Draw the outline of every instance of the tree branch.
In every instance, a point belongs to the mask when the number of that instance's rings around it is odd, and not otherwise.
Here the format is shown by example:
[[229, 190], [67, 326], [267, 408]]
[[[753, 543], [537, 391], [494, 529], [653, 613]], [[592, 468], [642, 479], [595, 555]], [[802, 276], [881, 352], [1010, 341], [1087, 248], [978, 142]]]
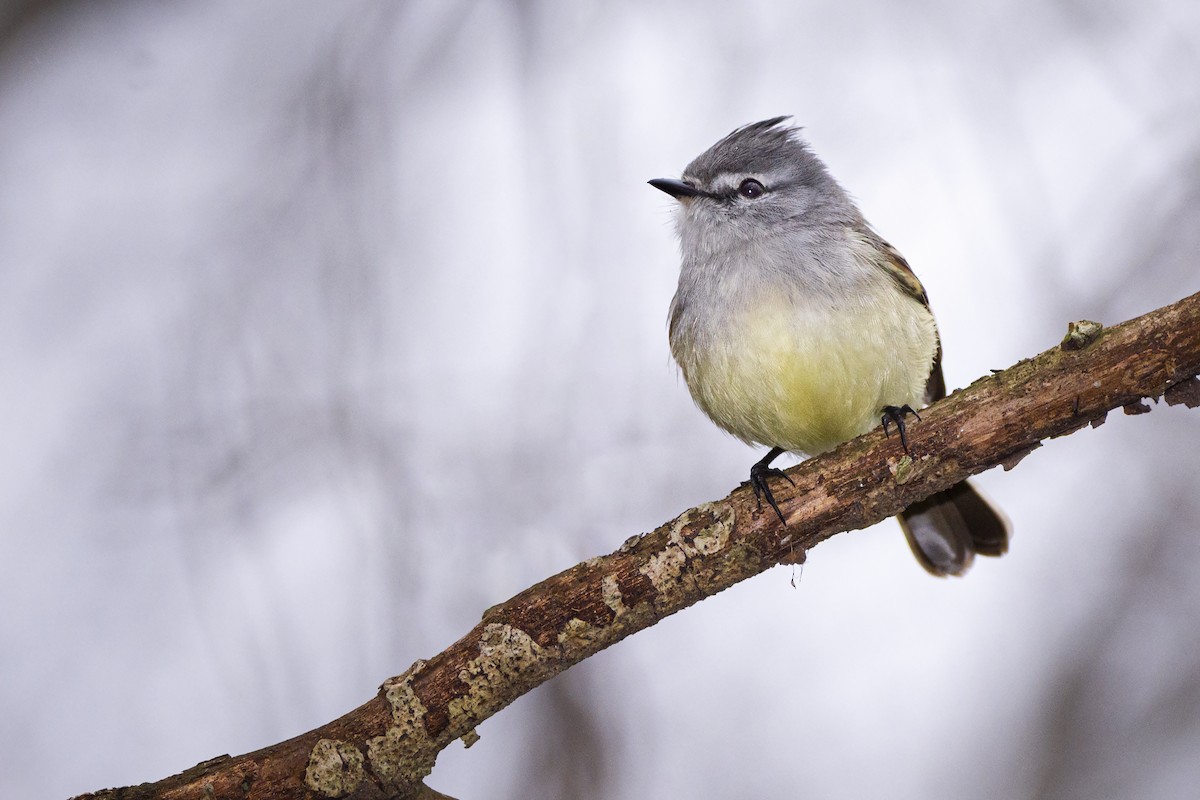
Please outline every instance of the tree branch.
[[222, 756], [159, 782], [80, 796], [124, 800], [226, 798], [278, 799], [315, 797], [390, 798], [442, 797], [422, 784], [440, 751], [457, 737], [472, 744], [475, 725], [570, 666], [673, 613], [781, 562], [801, 562], [807, 550], [838, 532], [867, 527], [940, 490], [1000, 463], [1008, 470], [1045, 440], [1102, 423], [1108, 411], [1123, 406], [1128, 414], [1149, 411], [1142, 399], [1165, 395], [1169, 404], [1200, 406], [1200, 293], [1107, 330], [1093, 323], [1073, 323], [1061, 345], [992, 376], [982, 378], [928, 409], [910, 430], [912, 456], [903, 454], [898, 441], [876, 430], [788, 470], [795, 488], [777, 482], [776, 497], [789, 522], [785, 529], [772, 512], [762, 513], [744, 485], [723, 500], [694, 507], [648, 534], [632, 537], [613, 553], [588, 560], [547, 579], [486, 612], [478, 625], [441, 653], [386, 681], [375, 698], [335, 721], [291, 740], [236, 758]]

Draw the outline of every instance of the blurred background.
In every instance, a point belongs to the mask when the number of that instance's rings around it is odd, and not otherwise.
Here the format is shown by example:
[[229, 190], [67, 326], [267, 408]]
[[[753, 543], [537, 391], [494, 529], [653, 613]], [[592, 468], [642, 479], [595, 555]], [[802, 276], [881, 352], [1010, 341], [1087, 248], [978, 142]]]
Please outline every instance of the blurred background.
[[[492, 603], [735, 487], [761, 453], [723, 435], [694, 408], [669, 356], [664, 320], [678, 270], [669, 199], [644, 181], [678, 174], [691, 159], [737, 125], [786, 112], [925, 283], [940, 324], [951, 388], [1057, 344], [1069, 320], [1123, 321], [1200, 289], [1200, 5], [1187, 0], [672, 3], [446, 2], [0, 2], [0, 796], [50, 798], [162, 778], [218, 754], [247, 752], [314, 728], [370, 698], [380, 682], [463, 635]], [[1047, 444], [1010, 472], [987, 472], [978, 483], [1011, 516], [1016, 535], [1007, 558], [979, 562], [964, 580], [933, 580], [916, 565], [893, 521], [821, 544], [801, 571], [780, 567], [669, 619], [572, 669], [482, 725], [478, 745], [445, 750], [428, 783], [458, 798], [820, 797], [825, 798], [1194, 798], [1200, 774], [1200, 412], [1164, 406]]]

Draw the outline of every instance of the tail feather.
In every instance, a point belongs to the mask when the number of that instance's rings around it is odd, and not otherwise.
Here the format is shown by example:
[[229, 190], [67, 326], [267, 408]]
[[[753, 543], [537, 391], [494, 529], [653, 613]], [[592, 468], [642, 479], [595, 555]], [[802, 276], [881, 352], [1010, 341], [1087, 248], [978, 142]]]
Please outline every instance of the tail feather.
[[1009, 523], [966, 480], [948, 489], [906, 508], [898, 519], [914, 554], [921, 565], [934, 575], [961, 575], [971, 566], [974, 555], [999, 556], [1008, 551]]

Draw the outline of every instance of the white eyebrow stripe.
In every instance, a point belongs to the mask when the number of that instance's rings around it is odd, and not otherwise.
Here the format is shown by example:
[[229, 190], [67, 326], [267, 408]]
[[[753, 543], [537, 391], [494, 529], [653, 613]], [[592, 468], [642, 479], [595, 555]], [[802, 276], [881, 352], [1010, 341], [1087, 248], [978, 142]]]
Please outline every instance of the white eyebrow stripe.
[[765, 187], [771, 186], [763, 174], [755, 172], [722, 172], [715, 176], [710, 186], [714, 192], [718, 192], [732, 190], [736, 188], [746, 179], [755, 179]]

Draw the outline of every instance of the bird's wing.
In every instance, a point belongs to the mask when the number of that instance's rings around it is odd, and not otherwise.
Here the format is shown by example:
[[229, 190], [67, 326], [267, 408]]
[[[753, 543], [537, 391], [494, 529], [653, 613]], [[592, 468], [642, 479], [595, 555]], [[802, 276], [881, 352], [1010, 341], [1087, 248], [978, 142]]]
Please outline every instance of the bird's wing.
[[[877, 262], [902, 290], [921, 303], [928, 309], [929, 301], [923, 286], [905, 259], [892, 245], [869, 228], [864, 232], [884, 257]], [[931, 372], [927, 381], [924, 401], [928, 404], [945, 397], [946, 391], [944, 376], [942, 370], [942, 349], [939, 335], [937, 339], [937, 346], [933, 360]]]

